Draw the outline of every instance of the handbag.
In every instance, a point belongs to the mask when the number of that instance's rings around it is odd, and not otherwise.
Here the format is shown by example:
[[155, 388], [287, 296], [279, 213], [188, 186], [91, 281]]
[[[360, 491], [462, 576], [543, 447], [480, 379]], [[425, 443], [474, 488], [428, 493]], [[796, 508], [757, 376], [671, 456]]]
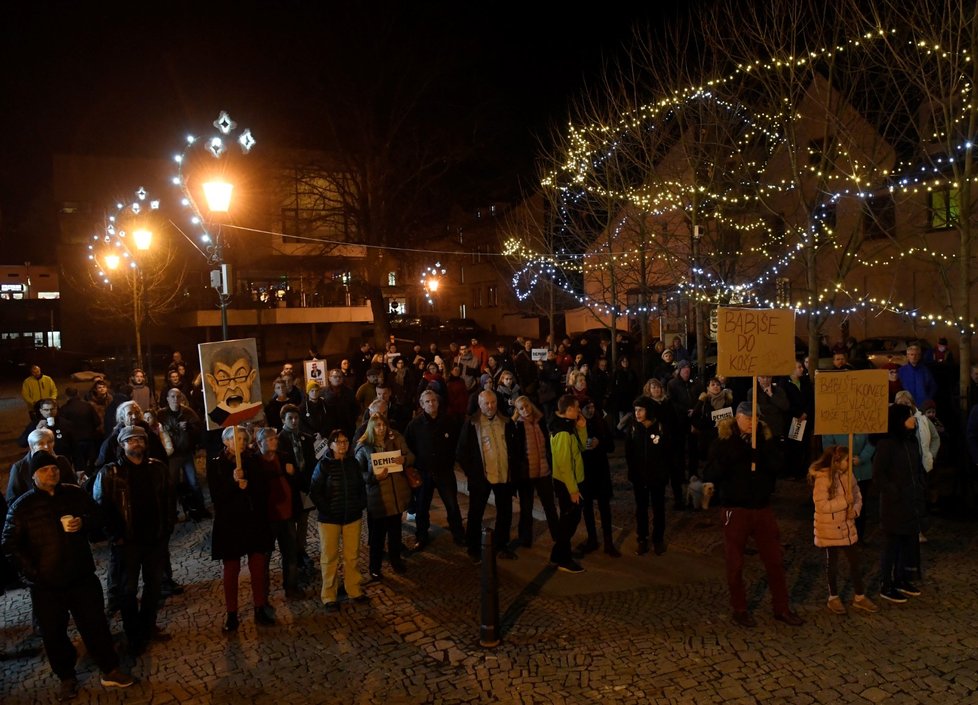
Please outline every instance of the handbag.
[[404, 469], [404, 474], [411, 488], [416, 489], [420, 488], [423, 484], [423, 479], [419, 471], [414, 466], [406, 466]]

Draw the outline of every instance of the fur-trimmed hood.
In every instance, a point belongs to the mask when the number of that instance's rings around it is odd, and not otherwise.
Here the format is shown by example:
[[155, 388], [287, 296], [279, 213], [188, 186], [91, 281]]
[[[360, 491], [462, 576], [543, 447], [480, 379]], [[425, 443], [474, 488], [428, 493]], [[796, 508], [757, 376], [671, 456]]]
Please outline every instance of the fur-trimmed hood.
[[[733, 394], [731, 390], [727, 389], [722, 389], [723, 406], [728, 406], [732, 404], [733, 400]], [[708, 392], [705, 391], [699, 394], [698, 400], [702, 402], [710, 401], [710, 396]]]
[[[718, 438], [724, 440], [734, 437], [736, 425], [736, 418], [722, 420], [717, 426]], [[758, 429], [762, 433], [765, 440], [770, 440], [773, 435], [768, 425], [762, 421], [758, 421], [759, 424]]]

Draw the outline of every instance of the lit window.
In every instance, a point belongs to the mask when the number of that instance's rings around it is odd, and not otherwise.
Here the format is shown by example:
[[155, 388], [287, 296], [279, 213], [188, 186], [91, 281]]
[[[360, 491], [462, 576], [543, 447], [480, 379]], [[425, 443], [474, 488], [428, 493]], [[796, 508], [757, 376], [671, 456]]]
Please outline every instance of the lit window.
[[958, 188], [947, 188], [928, 192], [929, 227], [933, 230], [951, 229], [957, 227], [960, 214], [960, 193]]
[[396, 272], [388, 272], [388, 286], [392, 287], [397, 285], [397, 277]]

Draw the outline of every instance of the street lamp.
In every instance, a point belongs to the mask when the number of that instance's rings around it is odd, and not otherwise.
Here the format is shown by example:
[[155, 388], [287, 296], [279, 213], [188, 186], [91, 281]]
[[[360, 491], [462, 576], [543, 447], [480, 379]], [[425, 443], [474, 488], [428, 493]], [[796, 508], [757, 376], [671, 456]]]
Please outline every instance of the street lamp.
[[434, 306], [433, 296], [438, 292], [442, 279], [448, 271], [437, 261], [433, 267], [429, 267], [422, 272], [421, 280], [421, 284], [424, 290], [426, 299], [430, 306]]
[[[216, 222], [216, 232], [214, 237], [209, 233], [195, 195], [184, 172], [186, 158], [190, 150], [202, 145], [205, 151], [214, 159], [222, 159], [227, 153], [228, 147], [226, 141], [238, 126], [223, 110], [213, 124], [219, 133], [203, 140], [189, 135], [183, 152], [173, 158], [178, 165], [178, 173], [173, 179], [174, 184], [180, 186], [184, 194], [182, 204], [191, 210], [191, 223], [199, 230], [198, 237], [205, 247], [208, 264], [218, 268], [211, 271], [211, 285], [218, 293], [221, 316], [222, 340], [228, 340], [227, 310], [231, 297], [231, 285], [228, 265], [224, 262], [224, 245], [220, 222]], [[201, 184], [209, 212], [226, 214], [230, 207], [233, 185], [222, 180], [213, 180]], [[256, 142], [249, 129], [245, 129], [237, 136], [236, 140], [243, 154], [248, 154]]]

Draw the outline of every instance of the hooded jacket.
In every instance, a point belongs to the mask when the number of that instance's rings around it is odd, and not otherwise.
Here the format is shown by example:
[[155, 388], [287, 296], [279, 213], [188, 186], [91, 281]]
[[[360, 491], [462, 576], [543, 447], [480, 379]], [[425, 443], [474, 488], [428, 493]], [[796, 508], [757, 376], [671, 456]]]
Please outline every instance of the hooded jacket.
[[[782, 461], [781, 455], [772, 441], [771, 429], [763, 422], [757, 422], [756, 448], [752, 450], [750, 435], [743, 437], [737, 425], [736, 418], [721, 421], [718, 427], [718, 436], [711, 447], [707, 465], [706, 480], [715, 483], [721, 506], [758, 509], [767, 507], [775, 486], [776, 476]], [[756, 469], [751, 469], [752, 462], [756, 462]]]
[[832, 497], [829, 496], [831, 488], [829, 469], [821, 469], [813, 473], [814, 533], [814, 544], [819, 547], [848, 546], [855, 544], [858, 540], [855, 524], [856, 517], [860, 515], [862, 508], [862, 497], [857, 483], [850, 473], [837, 473], [834, 479], [834, 492]]

